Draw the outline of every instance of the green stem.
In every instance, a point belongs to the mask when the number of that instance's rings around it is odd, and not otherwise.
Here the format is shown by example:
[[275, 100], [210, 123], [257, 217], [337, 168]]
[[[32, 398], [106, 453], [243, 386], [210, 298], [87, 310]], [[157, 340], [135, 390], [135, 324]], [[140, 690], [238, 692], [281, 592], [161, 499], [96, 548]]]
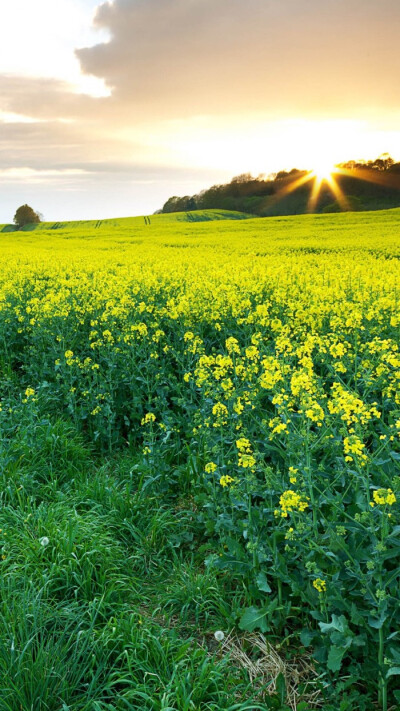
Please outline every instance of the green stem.
[[380, 675], [379, 684], [378, 701], [383, 711], [387, 711], [387, 684], [386, 680], [384, 676], [384, 631], [382, 626], [379, 630], [379, 647], [378, 651], [379, 673]]
[[317, 535], [317, 525], [318, 527], [317, 513], [314, 496], [313, 485], [311, 479], [311, 466], [310, 439], [310, 435], [309, 424], [307, 421], [307, 428], [306, 451], [306, 467], [308, 486], [309, 494], [311, 502], [312, 511], [313, 525], [314, 534]]

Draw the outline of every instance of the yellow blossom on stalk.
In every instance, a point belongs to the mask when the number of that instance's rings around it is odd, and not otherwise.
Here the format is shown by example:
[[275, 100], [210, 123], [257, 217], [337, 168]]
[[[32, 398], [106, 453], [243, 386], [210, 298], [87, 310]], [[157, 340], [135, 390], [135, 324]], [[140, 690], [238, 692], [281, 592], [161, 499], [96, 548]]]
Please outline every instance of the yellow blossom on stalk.
[[225, 344], [227, 350], [229, 354], [236, 353], [236, 354], [240, 354], [240, 349], [239, 344], [236, 338], [232, 337], [228, 337], [230, 338], [226, 339]]
[[308, 507], [308, 497], [304, 497], [300, 494], [291, 490], [286, 490], [280, 497], [279, 503], [280, 507], [280, 516], [286, 518], [289, 513], [296, 510], [302, 512]]
[[225, 487], [234, 482], [234, 478], [228, 475], [224, 475], [220, 478], [219, 482], [222, 487]]
[[214, 462], [210, 462], [205, 465], [205, 472], [208, 473], [212, 473], [216, 471], [217, 467], [217, 466]]
[[250, 441], [246, 438], [243, 437], [236, 440], [236, 446], [239, 451], [240, 452], [245, 453], [249, 453], [252, 451], [252, 447]]
[[243, 437], [236, 440], [236, 446], [238, 450], [238, 466], [242, 468], [253, 468], [256, 464], [256, 460], [254, 456], [252, 451], [252, 447], [250, 441], [246, 438]]
[[238, 458], [238, 466], [244, 468], [253, 468], [256, 464], [256, 460], [254, 456], [250, 454], [245, 454], [239, 453]]
[[258, 358], [259, 354], [258, 348], [256, 346], [252, 345], [252, 346], [247, 347], [245, 351], [246, 357], [250, 360], [254, 360]]
[[142, 418], [141, 423], [142, 426], [147, 424], [155, 422], [156, 418], [156, 417], [153, 412], [149, 412]]
[[322, 408], [317, 401], [315, 401], [310, 403], [309, 404], [306, 410], [305, 408], [305, 413], [306, 417], [312, 421], [318, 423], [316, 424], [321, 425], [323, 420], [325, 416], [324, 412]]
[[283, 374], [282, 370], [281, 365], [277, 359], [273, 356], [269, 356], [262, 359], [262, 365], [263, 371], [260, 378], [260, 386], [265, 389], [269, 390], [274, 388], [276, 384], [283, 380]]
[[365, 453], [365, 445], [356, 435], [352, 434], [351, 436], [345, 437], [343, 443], [345, 458], [345, 460], [350, 462], [354, 460], [352, 455], [354, 455], [362, 466], [365, 465], [368, 459], [367, 455]]
[[320, 578], [318, 578], [313, 581], [313, 587], [320, 593], [326, 592], [327, 587], [326, 582], [326, 581]]
[[233, 407], [233, 410], [239, 415], [243, 412], [244, 408], [244, 407], [241, 396], [240, 398], [239, 396]]
[[269, 421], [269, 426], [272, 430], [270, 438], [275, 434], [279, 434], [283, 432], [286, 432], [288, 429], [287, 423], [283, 422], [278, 418], [274, 418]]
[[212, 409], [212, 413], [215, 418], [213, 425], [215, 427], [219, 427], [227, 424], [228, 409], [223, 403], [217, 402]]
[[337, 343], [332, 345], [329, 349], [334, 358], [342, 358], [346, 352], [347, 348], [346, 347], [343, 343]]
[[33, 397], [35, 394], [35, 390], [33, 388], [29, 387], [25, 390], [25, 394], [27, 398]]
[[384, 505], [386, 504], [390, 506], [394, 504], [397, 500], [395, 495], [391, 489], [386, 489], [382, 488], [373, 491], [373, 498], [375, 503], [379, 505]]

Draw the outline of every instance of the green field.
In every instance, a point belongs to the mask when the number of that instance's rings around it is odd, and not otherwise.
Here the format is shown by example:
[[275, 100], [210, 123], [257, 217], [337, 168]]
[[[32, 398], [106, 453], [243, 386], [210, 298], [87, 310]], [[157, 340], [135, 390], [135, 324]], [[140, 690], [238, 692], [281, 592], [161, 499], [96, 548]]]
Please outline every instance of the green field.
[[213, 210], [83, 222], [43, 223], [17, 231], [0, 224], [0, 711], [243, 711], [247, 709], [358, 711], [397, 709], [400, 702], [399, 582], [400, 518], [400, 208], [386, 211], [266, 218]]

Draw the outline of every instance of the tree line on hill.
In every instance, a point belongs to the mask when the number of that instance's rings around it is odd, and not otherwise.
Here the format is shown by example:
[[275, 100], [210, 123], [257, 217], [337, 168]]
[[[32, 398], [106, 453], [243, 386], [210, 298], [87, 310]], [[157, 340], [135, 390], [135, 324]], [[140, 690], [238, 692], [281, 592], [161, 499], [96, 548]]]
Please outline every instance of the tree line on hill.
[[[309, 212], [314, 179], [306, 180], [311, 171], [294, 169], [280, 172], [266, 177], [262, 175], [254, 177], [249, 173], [242, 174], [233, 178], [230, 183], [213, 186], [193, 196], [173, 197], [169, 198], [159, 213], [186, 212], [194, 210], [217, 209], [233, 210], [262, 216], [298, 214]], [[372, 210], [400, 207], [400, 163], [396, 163], [387, 153], [372, 161], [350, 161], [338, 165], [334, 177], [335, 182], [346, 198], [347, 209], [356, 210]], [[328, 181], [323, 181], [320, 187], [318, 198], [313, 205], [313, 212], [336, 212], [342, 209]]]

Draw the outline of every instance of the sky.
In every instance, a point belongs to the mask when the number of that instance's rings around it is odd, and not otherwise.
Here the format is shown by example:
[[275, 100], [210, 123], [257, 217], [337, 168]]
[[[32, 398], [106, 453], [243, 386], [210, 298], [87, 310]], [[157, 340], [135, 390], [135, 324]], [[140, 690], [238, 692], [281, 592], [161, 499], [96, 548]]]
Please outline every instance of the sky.
[[171, 196], [192, 194], [245, 172], [267, 175], [282, 169], [315, 169], [322, 160], [324, 165], [354, 159], [373, 159], [386, 151], [400, 161], [400, 0], [135, 0], [0, 0], [0, 218], [0, 223], [11, 222], [17, 207], [27, 202], [47, 220], [96, 219], [153, 213]]

